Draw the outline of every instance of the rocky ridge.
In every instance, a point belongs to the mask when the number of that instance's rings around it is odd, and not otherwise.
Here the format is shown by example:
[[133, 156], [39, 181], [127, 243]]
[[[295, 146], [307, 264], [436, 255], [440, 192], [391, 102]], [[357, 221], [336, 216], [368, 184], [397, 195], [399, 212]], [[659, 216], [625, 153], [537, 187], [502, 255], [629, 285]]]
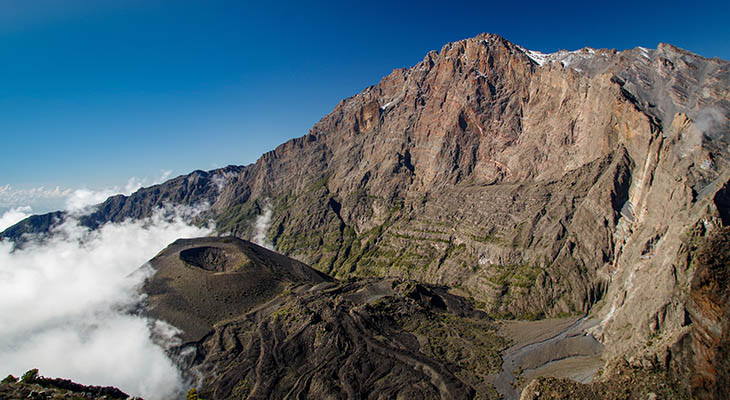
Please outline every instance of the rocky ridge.
[[88, 386], [77, 383], [67, 379], [55, 378], [51, 378], [39, 376], [37, 368], [26, 372], [20, 380], [10, 374], [0, 382], [0, 398], [9, 400], [14, 399], [52, 399], [57, 400], [66, 399], [73, 400], [80, 399], [109, 400], [116, 399], [123, 400], [125, 399], [136, 400], [140, 399], [130, 397], [119, 389], [114, 387]]
[[[591, 49], [547, 55], [532, 53], [496, 35], [482, 35], [446, 45], [438, 52], [431, 52], [412, 68], [395, 70], [378, 84], [342, 102], [304, 136], [285, 143], [250, 166], [195, 172], [130, 195], [112, 197], [81, 221], [88, 226], [146, 216], [163, 203], [209, 204], [205, 218], [215, 218], [220, 232], [247, 238], [255, 236], [255, 218], [270, 208], [273, 220], [265, 233], [276, 249], [335, 277], [394, 276], [458, 288], [494, 316], [529, 318], [591, 313], [602, 322], [591, 332], [604, 344], [607, 359], [628, 359], [636, 367], [701, 371], [710, 378], [685, 382], [698, 397], [717, 397], [715, 378], [726, 361], [725, 353], [708, 350], [726, 343], [714, 284], [718, 271], [700, 268], [695, 247], [729, 223], [730, 63], [717, 59], [707, 59], [663, 43], [656, 49], [609, 50]], [[27, 220], [5, 231], [3, 236], [19, 239], [23, 233], [44, 232], [63, 213]]]

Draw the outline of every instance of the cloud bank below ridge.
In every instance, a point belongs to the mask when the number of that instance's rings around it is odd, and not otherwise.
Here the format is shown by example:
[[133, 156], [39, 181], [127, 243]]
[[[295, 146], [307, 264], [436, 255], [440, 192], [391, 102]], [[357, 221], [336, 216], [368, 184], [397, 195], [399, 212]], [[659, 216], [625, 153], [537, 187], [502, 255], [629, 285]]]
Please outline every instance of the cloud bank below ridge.
[[178, 397], [187, 384], [182, 381], [179, 372], [161, 348], [152, 342], [151, 337], [155, 324], [129, 312], [141, 299], [137, 289], [152, 270], [140, 266], [177, 238], [206, 236], [213, 231], [208, 227], [196, 227], [187, 223], [188, 217], [196, 215], [200, 210], [180, 207], [160, 209], [152, 218], [115, 224], [107, 224], [93, 232], [78, 225], [78, 221], [71, 218], [55, 229], [54, 234], [41, 243], [32, 242], [13, 252], [12, 243], [0, 241], [0, 314], [5, 317], [0, 329], [0, 374], [21, 374], [30, 368], [39, 368], [42, 375], [65, 377], [85, 384], [117, 386], [129, 394], [152, 400]]

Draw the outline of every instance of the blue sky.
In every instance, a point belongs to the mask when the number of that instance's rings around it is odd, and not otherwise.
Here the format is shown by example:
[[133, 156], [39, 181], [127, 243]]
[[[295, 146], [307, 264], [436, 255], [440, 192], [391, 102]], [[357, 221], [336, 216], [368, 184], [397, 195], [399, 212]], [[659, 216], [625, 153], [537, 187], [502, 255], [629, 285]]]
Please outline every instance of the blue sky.
[[[652, 47], [664, 41], [709, 57], [730, 58], [730, 7], [727, 2], [673, 2], [608, 3], [574, 2], [561, 3], [425, 1], [395, 4], [377, 1], [342, 4], [338, 2], [300, 2], [250, 3], [239, 1], [73, 0], [0, 1], [0, 211], [13, 205], [2, 194], [15, 193], [16, 199], [36, 188], [68, 190], [122, 188], [131, 177], [151, 184], [168, 170], [174, 176], [194, 170], [254, 162], [260, 155], [288, 139], [302, 135], [341, 100], [373, 84], [394, 69], [415, 64], [429, 51], [449, 42], [485, 32], [495, 33], [528, 48], [545, 52], [589, 46], [623, 49], [637, 46]], [[33, 209], [38, 212], [56, 206], [53, 202]]]

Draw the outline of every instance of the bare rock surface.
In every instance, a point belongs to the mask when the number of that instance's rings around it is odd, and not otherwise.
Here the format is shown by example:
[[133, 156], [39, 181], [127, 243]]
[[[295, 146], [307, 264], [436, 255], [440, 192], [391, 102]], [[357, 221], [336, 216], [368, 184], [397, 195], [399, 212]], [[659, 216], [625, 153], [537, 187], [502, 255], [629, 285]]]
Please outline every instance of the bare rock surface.
[[522, 390], [520, 400], [557, 399], [604, 400], [642, 400], [646, 399], [657, 400], [680, 400], [692, 398], [683, 386], [673, 377], [664, 371], [639, 368], [633, 368], [627, 365], [623, 365], [614, 371], [610, 378], [601, 379], [589, 384], [583, 384], [567, 379], [560, 379], [552, 377], [541, 377], [534, 380]]
[[214, 324], [236, 317], [281, 294], [288, 285], [298, 282], [326, 282], [332, 279], [302, 263], [238, 238], [219, 238], [178, 239], [149, 262], [155, 272], [143, 285], [142, 290], [147, 296], [146, 301], [149, 316], [171, 324], [183, 332], [181, 339], [186, 342], [199, 340], [211, 330]]

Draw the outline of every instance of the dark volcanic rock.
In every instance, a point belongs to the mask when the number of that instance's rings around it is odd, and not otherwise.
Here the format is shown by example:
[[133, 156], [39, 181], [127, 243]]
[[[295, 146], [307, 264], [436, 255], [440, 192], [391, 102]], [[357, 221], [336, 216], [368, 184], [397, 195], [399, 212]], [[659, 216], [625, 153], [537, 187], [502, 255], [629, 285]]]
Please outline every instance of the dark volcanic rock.
[[53, 378], [42, 377], [38, 375], [38, 369], [27, 371], [21, 380], [19, 380], [11, 375], [7, 377], [0, 382], [0, 399], [8, 400], [23, 399], [67, 399], [71, 400], [82, 399], [128, 399], [129, 395], [114, 387], [88, 386], [77, 383], [67, 379]]
[[293, 395], [304, 398], [361, 398], [378, 397], [411, 399], [452, 398], [500, 398], [489, 383], [489, 376], [499, 371], [499, 352], [507, 343], [495, 334], [495, 326], [485, 314], [474, 310], [467, 300], [448, 294], [445, 290], [396, 279], [368, 279], [345, 283], [301, 284], [252, 312], [215, 326], [214, 331], [198, 344], [196, 360], [191, 366], [202, 379], [201, 395], [212, 398], [285, 398]]
[[221, 238], [178, 239], [149, 262], [156, 273], [145, 282], [142, 290], [147, 296], [148, 314], [154, 318], [164, 320], [183, 331], [182, 339], [186, 342], [200, 340], [216, 324], [244, 313], [281, 294], [288, 285], [300, 282], [328, 282], [331, 278], [297, 261], [238, 238]]
[[495, 333], [495, 326], [485, 313], [475, 310], [470, 301], [449, 293], [445, 288], [429, 286], [399, 279], [367, 279], [358, 281], [338, 282], [303, 264], [240, 239], [228, 237], [178, 240], [150, 261], [155, 273], [144, 285], [150, 315], [168, 322], [183, 331], [183, 344], [173, 353], [186, 356], [178, 357], [186, 374], [199, 380], [201, 397], [208, 398], [282, 398], [295, 394], [308, 398], [341, 397], [358, 398], [372, 395], [403, 398], [470, 398], [477, 395], [487, 398], [498, 398], [488, 379], [501, 365], [499, 353], [507, 343]]

